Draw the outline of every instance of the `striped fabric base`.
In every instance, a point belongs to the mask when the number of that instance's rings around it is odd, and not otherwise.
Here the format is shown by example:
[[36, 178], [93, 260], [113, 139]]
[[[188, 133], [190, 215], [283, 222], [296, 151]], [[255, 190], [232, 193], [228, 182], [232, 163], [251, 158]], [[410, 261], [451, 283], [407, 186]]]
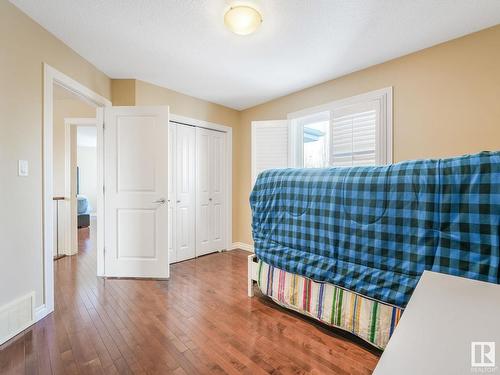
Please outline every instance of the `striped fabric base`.
[[373, 300], [327, 283], [322, 283], [275, 268], [259, 260], [258, 273], [258, 285], [263, 294], [270, 297], [279, 304], [287, 308], [292, 309], [329, 325], [348, 331], [361, 338], [378, 348], [384, 349], [391, 335], [401, 316], [403, 309]]

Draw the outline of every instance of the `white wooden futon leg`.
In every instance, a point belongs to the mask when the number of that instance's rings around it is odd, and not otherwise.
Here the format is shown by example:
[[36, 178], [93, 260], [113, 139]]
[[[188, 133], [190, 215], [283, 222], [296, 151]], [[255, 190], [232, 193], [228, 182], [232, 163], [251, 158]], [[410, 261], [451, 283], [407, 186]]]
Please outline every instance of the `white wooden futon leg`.
[[253, 287], [255, 282], [257, 281], [257, 274], [258, 276], [257, 267], [258, 265], [256, 255], [252, 254], [248, 256], [248, 297], [253, 297], [254, 295]]

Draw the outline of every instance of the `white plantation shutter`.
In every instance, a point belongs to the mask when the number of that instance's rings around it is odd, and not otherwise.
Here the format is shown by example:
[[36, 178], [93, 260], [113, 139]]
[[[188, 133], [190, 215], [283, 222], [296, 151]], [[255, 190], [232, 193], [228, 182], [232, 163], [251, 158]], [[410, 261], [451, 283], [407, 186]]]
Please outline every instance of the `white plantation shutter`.
[[330, 153], [330, 166], [344, 166], [377, 165], [377, 133], [379, 117], [379, 101], [371, 101], [336, 109], [332, 112]]
[[252, 142], [251, 147], [252, 151], [252, 187], [260, 171], [261, 172], [268, 169], [281, 168], [285, 168], [289, 166], [289, 136], [288, 121], [284, 120], [276, 120], [274, 121], [256, 121], [252, 122]]

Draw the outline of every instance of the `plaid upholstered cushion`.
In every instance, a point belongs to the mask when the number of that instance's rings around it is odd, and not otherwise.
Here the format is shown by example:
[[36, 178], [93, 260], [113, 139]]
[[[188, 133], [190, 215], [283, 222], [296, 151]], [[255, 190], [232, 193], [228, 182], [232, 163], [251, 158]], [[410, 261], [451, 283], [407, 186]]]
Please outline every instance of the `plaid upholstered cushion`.
[[446, 159], [409, 161], [387, 166], [317, 169], [281, 169], [265, 171], [259, 175], [250, 198], [253, 217], [252, 226], [256, 253], [259, 258], [275, 267], [319, 281], [329, 282], [381, 301], [404, 307], [424, 270], [431, 270], [500, 284], [500, 152], [484, 152], [479, 154]]

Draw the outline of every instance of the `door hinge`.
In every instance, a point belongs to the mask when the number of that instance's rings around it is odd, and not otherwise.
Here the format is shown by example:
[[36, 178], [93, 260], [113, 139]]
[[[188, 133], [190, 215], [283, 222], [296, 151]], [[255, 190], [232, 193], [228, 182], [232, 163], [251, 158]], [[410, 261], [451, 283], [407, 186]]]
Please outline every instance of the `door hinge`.
[[103, 130], [105, 130], [106, 126], [104, 121], [103, 124]]
[[103, 184], [103, 194], [105, 194], [105, 186]]

